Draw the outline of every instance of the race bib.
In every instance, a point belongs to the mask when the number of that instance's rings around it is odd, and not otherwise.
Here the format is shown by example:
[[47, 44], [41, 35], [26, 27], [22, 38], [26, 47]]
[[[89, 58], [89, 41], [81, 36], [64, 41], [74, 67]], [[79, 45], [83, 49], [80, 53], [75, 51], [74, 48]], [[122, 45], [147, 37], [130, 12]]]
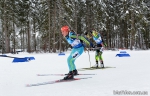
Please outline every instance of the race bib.
[[98, 43], [102, 41], [101, 37], [100, 37], [94, 41], [96, 42], [97, 43]]
[[74, 40], [74, 43], [73, 41], [71, 45], [72, 47], [77, 45], [80, 44], [80, 40], [76, 40], [78, 39]]

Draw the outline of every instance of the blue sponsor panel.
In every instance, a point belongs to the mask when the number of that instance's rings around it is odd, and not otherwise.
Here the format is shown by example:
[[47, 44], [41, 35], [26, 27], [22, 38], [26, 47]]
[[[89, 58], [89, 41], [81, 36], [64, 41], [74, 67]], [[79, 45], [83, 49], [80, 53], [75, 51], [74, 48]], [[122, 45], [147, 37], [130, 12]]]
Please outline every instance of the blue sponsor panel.
[[21, 62], [28, 62], [29, 61], [28, 58], [14, 58], [12, 62], [14, 63]]
[[62, 53], [62, 52], [58, 54], [59, 56], [64, 55], [66, 54], [64, 53]]
[[130, 57], [130, 55], [125, 51], [120, 51], [120, 53], [115, 55], [117, 56], [115, 57]]

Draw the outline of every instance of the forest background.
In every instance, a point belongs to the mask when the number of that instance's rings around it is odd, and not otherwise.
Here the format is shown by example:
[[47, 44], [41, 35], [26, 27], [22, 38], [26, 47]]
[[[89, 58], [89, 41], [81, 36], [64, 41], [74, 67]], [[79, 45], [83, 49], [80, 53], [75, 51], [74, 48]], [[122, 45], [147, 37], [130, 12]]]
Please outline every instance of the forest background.
[[0, 49], [1, 53], [9, 53], [11, 52], [16, 53], [17, 48], [22, 50], [20, 51], [26, 51], [30, 53], [33, 52], [47, 52], [54, 53], [58, 51], [61, 52], [66, 50], [70, 47], [62, 36], [60, 29], [63, 25], [69, 25], [77, 34], [84, 35], [85, 32], [89, 32], [91, 29], [95, 29], [100, 32], [103, 38], [107, 45], [107, 49], [116, 49], [120, 48], [133, 50], [134, 49], [139, 49], [146, 50], [150, 48], [150, 0], [0, 0]]

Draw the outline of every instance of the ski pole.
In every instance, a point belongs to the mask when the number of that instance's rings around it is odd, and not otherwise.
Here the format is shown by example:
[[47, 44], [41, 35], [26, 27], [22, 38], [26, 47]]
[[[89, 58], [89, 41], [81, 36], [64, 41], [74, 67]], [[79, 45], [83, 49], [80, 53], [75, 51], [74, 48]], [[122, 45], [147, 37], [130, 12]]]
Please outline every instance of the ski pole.
[[[67, 20], [65, 16], [64, 18], [65, 21], [69, 26], [73, 31], [73, 29]], [[74, 31], [77, 37], [78, 40], [78, 36], [77, 32]]]
[[90, 58], [89, 49], [88, 51], [89, 60], [90, 64], [90, 69], [91, 67], [91, 63]]
[[[65, 21], [69, 26], [73, 31], [73, 29], [67, 20], [65, 16], [64, 18]], [[75, 33], [76, 33], [76, 32], [75, 31]]]
[[0, 57], [4, 57], [13, 58], [18, 58], [20, 57], [15, 57], [4, 55], [0, 55]]
[[58, 39], [56, 42], [52, 43], [55, 44], [61, 40], [63, 39], [62, 38]]

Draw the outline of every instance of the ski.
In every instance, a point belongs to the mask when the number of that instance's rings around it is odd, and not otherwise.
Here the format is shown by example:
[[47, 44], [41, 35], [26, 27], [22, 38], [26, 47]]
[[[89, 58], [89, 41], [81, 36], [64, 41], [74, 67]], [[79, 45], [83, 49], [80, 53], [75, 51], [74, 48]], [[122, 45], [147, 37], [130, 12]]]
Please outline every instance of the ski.
[[93, 78], [91, 77], [84, 77], [82, 78], [76, 78], [68, 80], [61, 79], [57, 80], [44, 82], [40, 83], [30, 84], [26, 84], [26, 87], [38, 86], [43, 85], [52, 84], [56, 83], [67, 82], [79, 80], [84, 79]]
[[92, 70], [102, 69], [102, 70], [111, 68], [115, 68], [117, 67], [113, 67], [107, 66], [103, 68], [99, 67], [98, 68], [96, 67], [91, 67], [87, 68], [89, 67], [85, 68], [78, 69], [79, 71]]
[[[37, 76], [64, 76], [68, 74], [66, 74], [37, 74]], [[97, 75], [95, 74], [76, 74], [79, 75]], [[76, 76], [76, 75], [75, 74], [75, 76]]]

